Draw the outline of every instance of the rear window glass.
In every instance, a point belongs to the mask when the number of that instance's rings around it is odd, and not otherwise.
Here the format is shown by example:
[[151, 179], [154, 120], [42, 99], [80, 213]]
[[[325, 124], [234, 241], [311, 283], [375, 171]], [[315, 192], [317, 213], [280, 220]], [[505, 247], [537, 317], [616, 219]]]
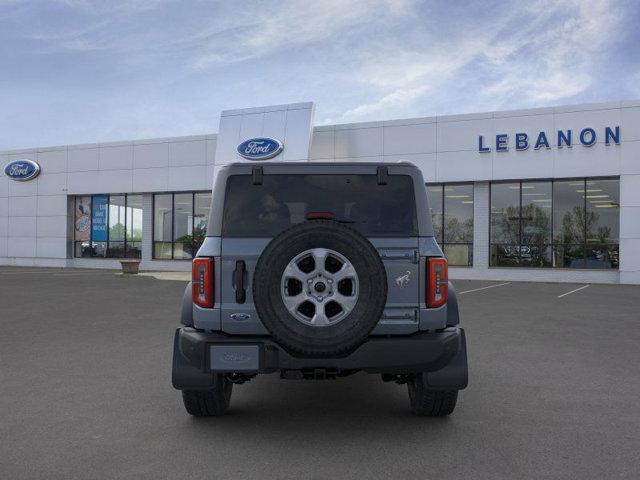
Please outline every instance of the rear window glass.
[[376, 175], [276, 175], [264, 175], [262, 185], [253, 185], [251, 175], [233, 175], [228, 178], [222, 230], [224, 236], [247, 237], [273, 237], [290, 226], [304, 221], [315, 213], [320, 212], [333, 214], [335, 219], [353, 227], [365, 236], [391, 237], [396, 236], [417, 236], [417, 223], [412, 178], [406, 175], [390, 175], [386, 185], [379, 185]]

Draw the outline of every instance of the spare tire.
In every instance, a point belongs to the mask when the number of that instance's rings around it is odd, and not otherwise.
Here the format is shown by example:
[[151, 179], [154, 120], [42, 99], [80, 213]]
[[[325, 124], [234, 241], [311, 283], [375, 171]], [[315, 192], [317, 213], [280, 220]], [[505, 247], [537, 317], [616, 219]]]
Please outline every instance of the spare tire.
[[256, 310], [263, 324], [281, 346], [292, 353], [308, 356], [338, 356], [354, 349], [364, 341], [381, 318], [387, 297], [387, 281], [385, 268], [375, 247], [360, 233], [349, 227], [331, 220], [312, 220], [291, 227], [273, 239], [267, 246], [258, 260], [253, 279], [253, 294]]

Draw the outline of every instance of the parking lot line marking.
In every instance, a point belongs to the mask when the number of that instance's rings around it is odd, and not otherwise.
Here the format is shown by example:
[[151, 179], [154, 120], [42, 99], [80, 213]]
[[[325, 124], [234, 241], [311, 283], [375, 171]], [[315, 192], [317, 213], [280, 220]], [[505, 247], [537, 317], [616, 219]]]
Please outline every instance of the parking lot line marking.
[[590, 286], [589, 284], [583, 286], [573, 290], [560, 295], [556, 298], [561, 298], [584, 289]]
[[91, 274], [81, 273], [59, 273], [61, 274], [55, 273], [57, 274], [51, 274], [51, 276], [69, 277], [70, 276], [82, 276], [89, 275]]
[[458, 294], [462, 294], [474, 292], [493, 288], [510, 284], [512, 282], [506, 282], [504, 283], [496, 284], [478, 288], [464, 291], [460, 292], [458, 292]]
[[0, 275], [15, 275], [34, 274], [41, 274], [44, 272], [40, 271], [0, 271]]
[[112, 273], [115, 271], [107, 270], [104, 272], [74, 272], [70, 271], [66, 272], [56, 271], [55, 272], [39, 270], [29, 270], [27, 271], [0, 271], [0, 276], [11, 275], [30, 275], [51, 276], [62, 276], [85, 275], [95, 275]]

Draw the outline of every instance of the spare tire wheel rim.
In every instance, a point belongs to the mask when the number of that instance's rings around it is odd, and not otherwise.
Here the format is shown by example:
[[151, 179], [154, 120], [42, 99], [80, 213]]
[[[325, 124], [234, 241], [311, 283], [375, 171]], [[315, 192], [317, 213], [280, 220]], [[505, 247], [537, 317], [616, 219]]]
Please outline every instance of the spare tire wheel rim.
[[359, 287], [358, 275], [351, 262], [343, 255], [333, 250], [324, 248], [313, 248], [300, 253], [291, 260], [284, 269], [281, 282], [281, 294], [283, 302], [288, 311], [301, 323], [315, 327], [325, 327], [337, 324], [349, 315], [356, 305], [358, 299]]

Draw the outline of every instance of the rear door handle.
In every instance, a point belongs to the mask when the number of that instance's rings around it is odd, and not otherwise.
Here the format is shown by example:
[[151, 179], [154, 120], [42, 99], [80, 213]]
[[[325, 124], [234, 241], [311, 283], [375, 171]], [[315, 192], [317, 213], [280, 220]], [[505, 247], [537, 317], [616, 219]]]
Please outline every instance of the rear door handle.
[[235, 290], [235, 295], [236, 303], [245, 303], [246, 299], [245, 277], [246, 266], [244, 260], [237, 260], [236, 263], [236, 267], [234, 271], [233, 277], [233, 281]]
[[380, 250], [380, 256], [384, 259], [392, 259], [390, 260], [399, 259], [404, 259], [409, 260], [413, 263], [419, 263], [419, 252], [416, 250], [406, 251]]

